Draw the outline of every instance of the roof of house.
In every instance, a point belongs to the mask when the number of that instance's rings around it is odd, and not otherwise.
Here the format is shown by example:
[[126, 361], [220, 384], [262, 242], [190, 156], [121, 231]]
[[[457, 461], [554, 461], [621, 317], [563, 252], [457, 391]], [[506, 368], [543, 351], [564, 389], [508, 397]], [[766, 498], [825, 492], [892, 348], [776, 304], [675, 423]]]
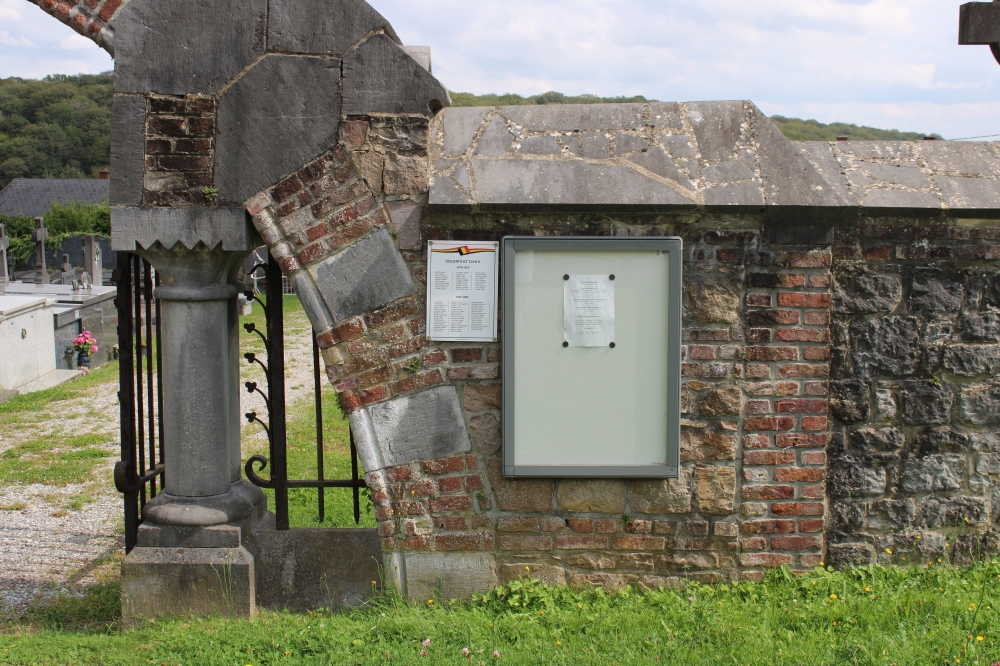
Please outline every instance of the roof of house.
[[108, 189], [110, 181], [106, 179], [36, 179], [16, 178], [0, 191], [0, 214], [12, 216], [24, 215], [32, 217], [44, 215], [51, 207], [53, 202], [68, 204], [75, 200], [84, 204], [100, 203], [108, 198]]
[[825, 209], [848, 215], [946, 215], [966, 217], [1000, 217], [1000, 145], [992, 142], [908, 141], [791, 142], [751, 101], [717, 101], [711, 102], [446, 108], [431, 124], [432, 180], [429, 204], [438, 210], [571, 209], [697, 210], [727, 212], [795, 211]]

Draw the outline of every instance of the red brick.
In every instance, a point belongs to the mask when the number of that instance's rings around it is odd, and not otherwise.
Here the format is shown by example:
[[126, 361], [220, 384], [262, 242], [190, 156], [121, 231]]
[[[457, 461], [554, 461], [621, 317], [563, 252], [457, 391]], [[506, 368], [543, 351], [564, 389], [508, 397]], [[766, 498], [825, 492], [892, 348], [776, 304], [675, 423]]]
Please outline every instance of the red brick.
[[783, 431], [790, 430], [794, 427], [795, 423], [793, 418], [785, 417], [776, 417], [769, 416], [765, 417], [746, 417], [744, 420], [744, 429], [750, 431]]
[[358, 381], [354, 376], [334, 384], [334, 390], [338, 393], [344, 393], [354, 391], [358, 386]]
[[406, 484], [405, 489], [406, 494], [413, 497], [431, 497], [435, 492], [435, 487], [433, 481], [429, 479], [421, 479]]
[[823, 532], [825, 528], [824, 520], [820, 519], [821, 520], [810, 519], [812, 520], [799, 520], [799, 531], [805, 533], [812, 533]]
[[810, 451], [805, 451], [801, 453], [801, 461], [803, 465], [826, 465], [826, 455], [824, 452]]
[[744, 521], [742, 528], [744, 534], [781, 534], [794, 533], [796, 530], [796, 522], [793, 520], [751, 520], [749, 521]]
[[771, 412], [771, 405], [769, 401], [765, 400], [750, 400], [745, 403], [744, 408], [744, 412], [748, 414], [767, 414]]
[[97, 17], [102, 21], [107, 22], [114, 16], [114, 14], [121, 5], [122, 0], [105, 0]]
[[467, 495], [462, 495], [458, 496], [454, 496], [434, 498], [430, 500], [430, 508], [432, 512], [458, 511], [471, 509], [471, 498]]
[[541, 521], [541, 530], [544, 532], [554, 532], [566, 528], [566, 520], [562, 518], [546, 518]]
[[579, 536], [559, 536], [556, 540], [556, 547], [559, 549], [606, 549], [608, 546], [608, 541], [606, 537]]
[[438, 480], [438, 488], [441, 493], [448, 493], [460, 491], [462, 490], [462, 478], [457, 476], [452, 477], [445, 477]]
[[512, 551], [516, 550], [527, 551], [552, 550], [552, 537], [544, 535], [498, 534], [497, 545], [500, 550]]
[[827, 434], [822, 434], [791, 433], [793, 434], [779, 434], [776, 438], [776, 446], [782, 448], [794, 447], [803, 448], [818, 448], [825, 447], [827, 443]]
[[473, 347], [469, 348], [454, 348], [450, 350], [451, 358], [452, 362], [478, 362], [482, 361], [483, 352], [483, 348], [477, 347]]
[[517, 516], [507, 516], [498, 518], [497, 529], [500, 532], [537, 532], [539, 529], [538, 521], [534, 519]]
[[469, 534], [448, 534], [436, 536], [434, 540], [435, 549], [439, 551], [470, 551], [483, 550], [484, 546], [484, 539], [485, 535], [481, 533], [473, 533]]
[[388, 359], [393, 359], [417, 352], [424, 346], [425, 342], [422, 336], [384, 346], [381, 350]]
[[215, 123], [213, 118], [209, 117], [203, 118], [190, 118], [188, 121], [188, 133], [192, 136], [197, 136], [210, 137], [214, 134], [215, 128]]
[[784, 342], [829, 342], [829, 331], [825, 329], [815, 329], [791, 328], [789, 329], [779, 329], [777, 333], [777, 340]]
[[594, 531], [594, 521], [590, 519], [576, 519], [572, 518], [567, 520], [567, 524], [569, 528], [578, 533], [589, 533]]
[[803, 486], [800, 488], [801, 492], [801, 497], [805, 499], [823, 499], [825, 496], [825, 485], [813, 485], [811, 486]]
[[296, 255], [298, 260], [302, 265], [308, 264], [325, 256], [328, 252], [327, 248], [321, 243], [316, 243], [306, 247]]
[[403, 466], [391, 467], [386, 469], [386, 480], [392, 483], [409, 480], [411, 477], [411, 470], [409, 466], [405, 465]]
[[447, 372], [448, 378], [454, 380], [471, 380], [494, 379], [499, 376], [499, 365], [478, 365], [476, 366], [466, 366], [449, 368]]
[[431, 549], [431, 541], [429, 536], [412, 536], [407, 538], [406, 538], [403, 545], [406, 551], [426, 551]]
[[778, 260], [778, 265], [801, 268], [826, 268], [830, 266], [832, 262], [832, 255], [830, 249], [823, 249], [821, 250], [811, 250], [803, 252], [786, 252], [781, 254]]
[[767, 343], [772, 341], [772, 331], [769, 329], [747, 329], [745, 333], [746, 341], [753, 343]]
[[772, 553], [746, 553], [741, 556], [741, 564], [746, 567], [778, 567], [785, 564], [791, 564], [793, 558], [789, 555]]
[[347, 206], [332, 215], [329, 220], [330, 227], [334, 229], [345, 225], [358, 217], [354, 207]]
[[444, 378], [439, 369], [414, 375], [395, 382], [391, 386], [394, 394], [398, 394], [444, 382]]
[[339, 396], [339, 400], [341, 408], [344, 412], [351, 412], [357, 409], [361, 406], [360, 396], [343, 394]]
[[828, 395], [828, 387], [826, 382], [804, 382], [804, 394], [811, 396], [824, 396]]
[[795, 414], [806, 413], [815, 414], [827, 412], [828, 405], [826, 400], [794, 399], [785, 399], [776, 401], [774, 407], [776, 413], [790, 413]]
[[783, 516], [822, 516], [824, 512], [824, 507], [822, 503], [816, 503], [810, 502], [808, 503], [776, 503], [771, 505], [771, 510], [774, 515]]
[[682, 375], [686, 377], [719, 378], [728, 378], [731, 372], [729, 363], [682, 363]]
[[770, 545], [772, 550], [798, 551], [821, 547], [822, 543], [821, 537], [805, 536], [799, 536], [777, 537], [771, 539]]
[[741, 545], [744, 551], [761, 551], [767, 549], [767, 542], [765, 538], [761, 537], [753, 537], [749, 538], [746, 538], [741, 541]]
[[794, 452], [784, 451], [745, 451], [743, 459], [744, 465], [751, 466], [786, 464], [794, 464], [795, 460], [795, 456]]
[[441, 528], [448, 531], [460, 531], [469, 529], [469, 521], [467, 516], [448, 516], [443, 518], [440, 523]]
[[729, 329], [688, 329], [684, 331], [685, 339], [689, 339], [695, 341], [726, 341], [730, 340]]
[[829, 377], [829, 366], [826, 364], [789, 364], [778, 367], [778, 376], [782, 378], [801, 377]]
[[380, 386], [360, 392], [358, 396], [362, 405], [367, 405], [384, 399], [388, 397], [388, 392], [385, 386]]
[[799, 351], [797, 347], [787, 346], [751, 346], [746, 348], [746, 359], [749, 361], [764, 361], [799, 360]]
[[804, 322], [807, 325], [829, 325], [829, 313], [825, 311], [809, 311], [805, 313]]
[[452, 457], [428, 461], [423, 462], [423, 468], [426, 473], [437, 475], [451, 473], [461, 471], [465, 469], [465, 457], [460, 455]]
[[811, 288], [829, 288], [832, 283], [832, 277], [828, 274], [815, 274], [808, 277], [808, 286]]
[[770, 436], [763, 434], [748, 434], [744, 436], [744, 447], [748, 449], [754, 449], [767, 448], [770, 444]]
[[613, 538], [612, 543], [614, 550], [641, 550], [645, 551], [654, 550], [663, 550], [666, 546], [666, 538], [657, 536], [622, 536]]
[[761, 379], [770, 377], [770, 367], [765, 364], [748, 363], [746, 367], [747, 369], [747, 377]]
[[769, 500], [790, 499], [794, 498], [795, 490], [794, 486], [780, 485], [744, 485], [742, 489], [742, 495], [743, 499], [752, 500]]
[[378, 528], [378, 532], [380, 536], [385, 537], [393, 536], [396, 532], [396, 527], [394, 523], [390, 522], [380, 522]]
[[866, 261], [873, 261], [888, 260], [891, 255], [891, 247], [887, 246], [880, 246], [866, 249], [864, 255]]
[[359, 220], [339, 228], [339, 230], [333, 234], [328, 243], [331, 250], [335, 250], [360, 238], [373, 228], [371, 224], [368, 220]]
[[388, 366], [381, 366], [359, 374], [355, 376], [358, 385], [362, 388], [368, 388], [386, 381], [392, 374], [392, 369]]
[[782, 482], [816, 482], [825, 479], [825, 470], [818, 468], [793, 468], [779, 468], [774, 470], [774, 480]]
[[804, 356], [805, 360], [816, 361], [825, 361], [829, 359], [830, 355], [830, 347], [807, 347], [804, 351]]
[[599, 519], [595, 521], [595, 531], [599, 534], [611, 534], [619, 531], [621, 525], [619, 520], [605, 519]]
[[440, 350], [432, 350], [434, 351], [425, 352], [421, 357], [423, 366], [432, 366], [441, 364], [447, 360], [444, 352]]
[[500, 347], [487, 347], [487, 361], [492, 363], [495, 362], [500, 362], [502, 359], [502, 351]]
[[747, 312], [746, 317], [747, 324], [751, 326], [792, 325], [800, 323], [799, 311], [793, 310], [768, 310], [754, 310]]
[[712, 360], [716, 358], [717, 354], [717, 348], [713, 346], [703, 345], [691, 345], [689, 348], [689, 358], [697, 360]]
[[830, 294], [802, 293], [778, 293], [778, 307], [785, 307], [810, 308], [822, 309], [829, 308], [830, 302]]
[[473, 475], [465, 478], [465, 486], [466, 490], [471, 492], [476, 491], [482, 489], [484, 485], [482, 477], [478, 475]]
[[770, 294], [748, 294], [746, 300], [747, 306], [752, 307], [770, 307], [772, 304], [772, 298]]
[[373, 209], [375, 205], [375, 200], [370, 196], [368, 196], [358, 202], [357, 207], [356, 205], [358, 215], [365, 215]]
[[807, 416], [802, 418], [802, 428], [805, 430], [821, 431], [827, 429], [828, 425], [828, 421], [827, 417]]

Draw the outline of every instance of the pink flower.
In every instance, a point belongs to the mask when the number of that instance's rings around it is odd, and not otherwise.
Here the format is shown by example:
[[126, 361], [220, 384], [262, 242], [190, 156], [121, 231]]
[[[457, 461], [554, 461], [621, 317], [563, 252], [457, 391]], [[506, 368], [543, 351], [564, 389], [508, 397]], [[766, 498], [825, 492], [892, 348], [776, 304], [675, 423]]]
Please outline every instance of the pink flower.
[[494, 650], [493, 653], [494, 658], [500, 658], [501, 654], [502, 653], [498, 650]]
[[428, 656], [428, 653], [426, 649], [421, 649], [420, 651], [420, 655], [421, 657], [425, 657]]
[[470, 653], [470, 651], [468, 647], [464, 647], [461, 651], [462, 655], [467, 657]]
[[88, 341], [92, 339], [91, 333], [88, 331], [84, 331], [83, 336], [84, 339]]
[[98, 352], [98, 348], [96, 344], [92, 346], [91, 347], [91, 353], [96, 353]]
[[429, 647], [431, 643], [431, 639], [429, 638], [428, 638], [421, 642], [424, 647]]

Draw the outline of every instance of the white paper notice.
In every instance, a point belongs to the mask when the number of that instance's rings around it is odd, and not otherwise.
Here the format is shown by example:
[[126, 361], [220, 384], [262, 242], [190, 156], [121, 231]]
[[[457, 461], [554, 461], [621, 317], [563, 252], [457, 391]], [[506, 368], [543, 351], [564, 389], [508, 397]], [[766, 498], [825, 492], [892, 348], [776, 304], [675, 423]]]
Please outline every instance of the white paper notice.
[[499, 242], [473, 242], [429, 241], [428, 246], [428, 283], [427, 326], [428, 336], [431, 340], [446, 341], [495, 341], [497, 337], [497, 262]]
[[581, 347], [606, 347], [614, 342], [614, 282], [609, 275], [570, 275], [568, 280], [564, 280], [564, 339], [570, 346]]

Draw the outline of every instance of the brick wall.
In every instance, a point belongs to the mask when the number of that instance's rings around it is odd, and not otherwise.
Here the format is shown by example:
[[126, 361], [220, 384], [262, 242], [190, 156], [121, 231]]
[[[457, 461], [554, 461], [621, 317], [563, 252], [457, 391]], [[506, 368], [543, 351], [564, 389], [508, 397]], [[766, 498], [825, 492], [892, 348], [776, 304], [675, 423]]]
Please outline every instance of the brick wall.
[[183, 96], [150, 95], [147, 99], [147, 108], [145, 130], [145, 162], [142, 203], [151, 206], [177, 206], [208, 205], [210, 200], [206, 190], [214, 185], [215, 130], [217, 107], [216, 101], [212, 96], [192, 94]]

